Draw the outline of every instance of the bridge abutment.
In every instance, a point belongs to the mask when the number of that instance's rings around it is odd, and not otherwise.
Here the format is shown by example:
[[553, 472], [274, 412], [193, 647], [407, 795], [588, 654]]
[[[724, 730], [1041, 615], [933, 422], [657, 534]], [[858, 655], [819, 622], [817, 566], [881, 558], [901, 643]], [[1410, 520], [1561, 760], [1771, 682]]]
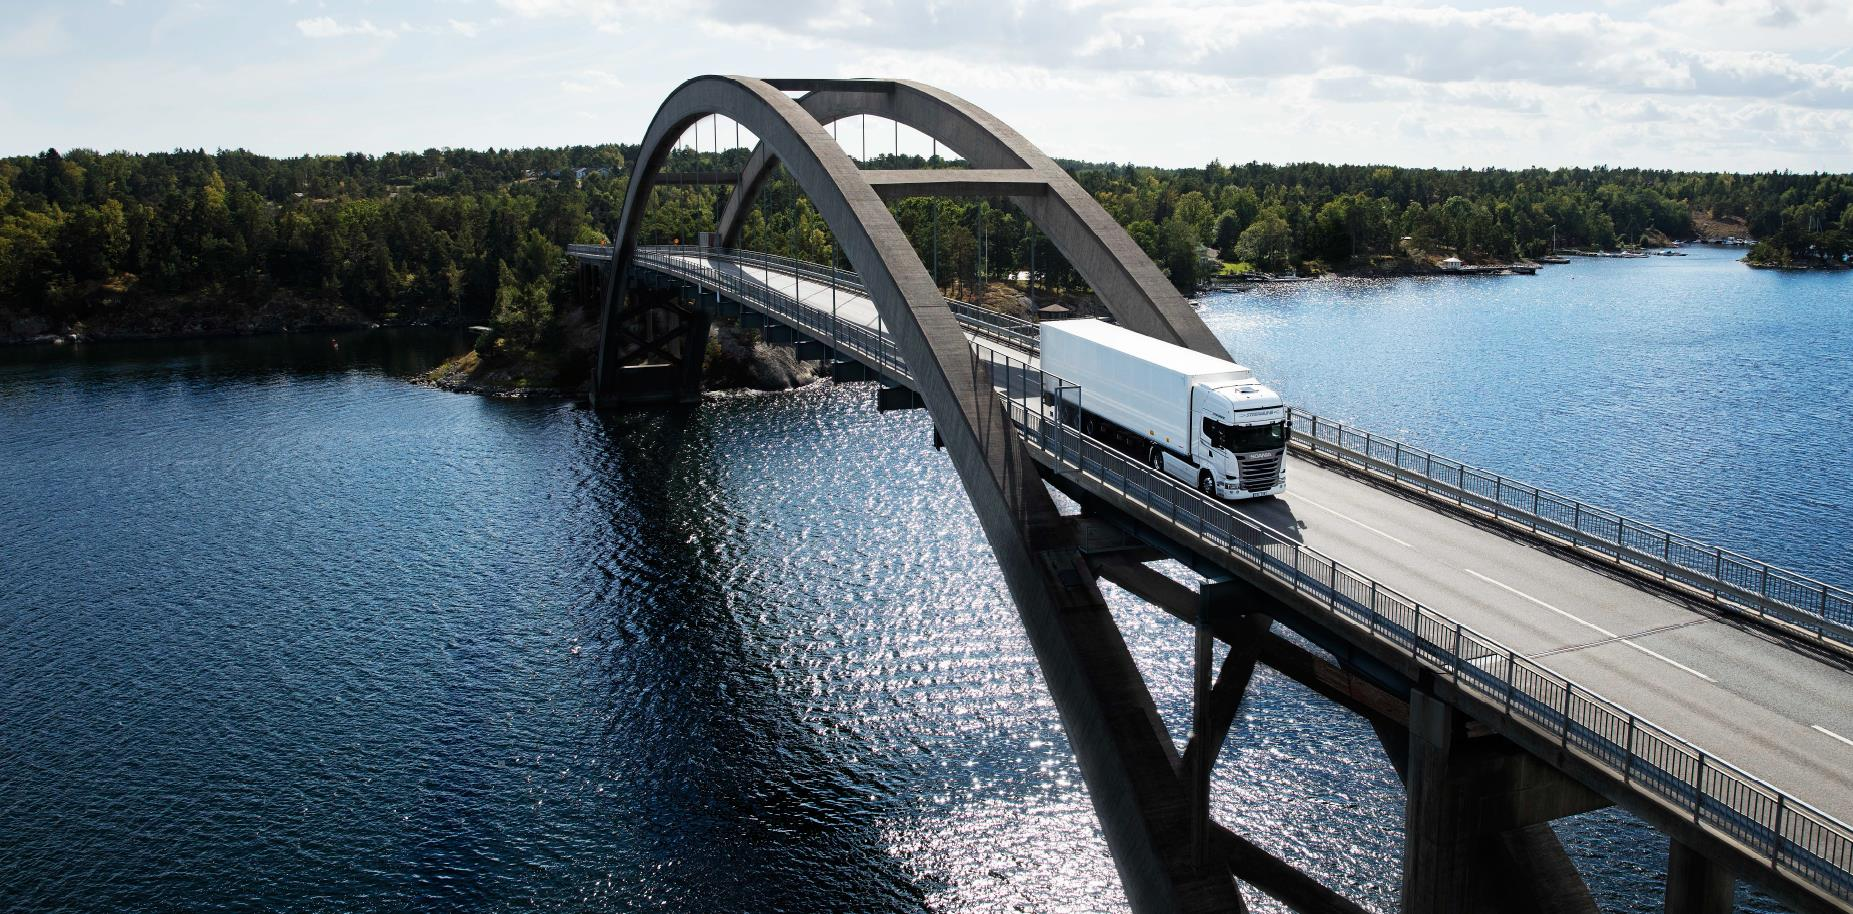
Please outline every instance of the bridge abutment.
[[1403, 914], [1461, 914], [1515, 912], [1595, 914], [1597, 910], [1586, 887], [1548, 823], [1552, 820], [1609, 805], [1607, 801], [1510, 743], [1494, 735], [1470, 735], [1464, 715], [1433, 696], [1415, 689], [1410, 696], [1405, 766], [1406, 808]]

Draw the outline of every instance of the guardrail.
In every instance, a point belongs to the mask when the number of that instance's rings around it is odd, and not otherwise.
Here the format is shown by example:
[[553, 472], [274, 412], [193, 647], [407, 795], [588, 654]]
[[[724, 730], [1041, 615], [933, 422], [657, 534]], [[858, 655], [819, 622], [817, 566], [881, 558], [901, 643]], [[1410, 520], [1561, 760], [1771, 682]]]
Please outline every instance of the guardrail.
[[1770, 867], [1845, 901], [1853, 901], [1853, 830], [1843, 823], [1471, 629], [1251, 519], [1062, 422], [1041, 399], [1042, 390], [1072, 389], [1078, 399], [1085, 391], [1009, 357], [975, 348], [976, 358], [991, 365], [1014, 424], [1052, 463], [1091, 478], [1093, 485], [1114, 491], [1148, 511], [1150, 522], [1283, 583], [1328, 609], [1334, 619], [1395, 649], [1481, 702], [1502, 720], [1550, 739], [1626, 784], [1767, 860]]
[[652, 250], [639, 250], [640, 259], [647, 259], [651, 268], [719, 290], [816, 338], [899, 381], [912, 380], [888, 336], [856, 323], [837, 320], [832, 314], [806, 305], [796, 299], [777, 292], [763, 279], [756, 280], [742, 270], [725, 270], [679, 258], [665, 257]]
[[[777, 269], [818, 282], [832, 283], [866, 296], [868, 292], [859, 275], [850, 270], [835, 270], [805, 261], [743, 249], [725, 249], [670, 245], [657, 246], [641, 246], [636, 250], [639, 257], [690, 259], [700, 257], [709, 261]], [[996, 341], [1033, 353], [1039, 351], [1039, 335], [1033, 322], [948, 297], [943, 300], [967, 330], [984, 335]], [[569, 245], [567, 251], [572, 254], [609, 259], [610, 247], [602, 245]]]
[[[639, 253], [665, 257], [693, 258], [701, 257], [707, 260], [777, 269], [815, 282], [832, 283], [867, 297], [868, 292], [859, 274], [848, 270], [834, 270], [791, 258], [738, 249], [706, 249], [683, 246], [654, 246], [639, 248]], [[1034, 323], [946, 296], [943, 300], [966, 329], [1029, 352], [1039, 351], [1039, 335]]]
[[[1085, 391], [1029, 364], [983, 347], [973, 346], [975, 362], [989, 372], [1014, 426], [1044, 459], [1142, 507], [1154, 525], [1278, 581], [1326, 608], [1334, 620], [1392, 648], [1479, 701], [1500, 720], [1552, 740], [1632, 788], [1767, 861], [1769, 867], [1843, 902], [1853, 902], [1853, 828], [1469, 628], [1247, 517], [1064, 423], [1042, 399], [1044, 390], [1073, 391], [1077, 405]], [[668, 257], [651, 265], [727, 292], [900, 380], [909, 378], [885, 335], [837, 320], [737, 271]], [[1420, 454], [1432, 485], [1460, 469], [1451, 488], [1463, 499], [1482, 498], [1479, 478], [1492, 480], [1494, 509], [1510, 507], [1503, 479], [1392, 442], [1391, 465], [1412, 473], [1404, 453]], [[1299, 411], [1311, 443], [1347, 451], [1344, 427]], [[1371, 435], [1351, 459], [1376, 464], [1383, 440]], [[1526, 486], [1548, 504], [1551, 494]]]
[[1788, 629], [1853, 648], [1853, 592], [1573, 499], [1297, 409], [1291, 409], [1295, 447], [1421, 490], [1431, 495], [1517, 525], [1624, 566], [1704, 594], [1728, 608], [1785, 623]]
[[[1418, 488], [1429, 495], [1497, 518], [1710, 598], [1725, 608], [1784, 623], [1785, 629], [1844, 650], [1853, 648], [1853, 593], [1777, 566], [1396, 441], [1291, 407], [1295, 447]], [[773, 267], [817, 281], [834, 282], [867, 295], [859, 276], [852, 271], [831, 271], [805, 261], [744, 250], [659, 246], [640, 248], [640, 253], [702, 256], [717, 260]], [[1040, 351], [1036, 324], [948, 297], [947, 303], [967, 329], [1032, 354]], [[609, 247], [569, 246], [572, 250], [608, 256]]]

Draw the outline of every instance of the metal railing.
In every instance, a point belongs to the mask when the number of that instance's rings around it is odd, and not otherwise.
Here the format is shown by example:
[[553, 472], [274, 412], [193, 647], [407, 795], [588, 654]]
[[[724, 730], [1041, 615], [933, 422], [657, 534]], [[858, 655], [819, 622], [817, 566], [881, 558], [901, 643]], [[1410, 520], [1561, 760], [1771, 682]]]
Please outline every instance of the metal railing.
[[1782, 622], [1820, 640], [1853, 647], [1853, 592], [1573, 499], [1294, 408], [1290, 412], [1296, 448], [1420, 489], [1429, 495], [1517, 525], [1624, 566], [1704, 594], [1730, 609]]
[[1769, 866], [1846, 901], [1853, 901], [1853, 830], [1843, 823], [1458, 622], [1431, 609], [1169, 477], [1056, 419], [1055, 408], [1043, 403], [1041, 391], [1062, 388], [1066, 398], [1084, 395], [1077, 387], [1005, 356], [975, 348], [976, 357], [1007, 383], [1001, 392], [1013, 421], [1030, 445], [1057, 467], [1087, 477], [1090, 486], [1115, 492], [1145, 511], [1145, 521], [1288, 586], [1327, 609], [1334, 620], [1393, 648], [1475, 698], [1504, 723], [1526, 728], [1562, 746], [1631, 787], [1767, 860]]
[[[831, 283], [865, 297], [869, 294], [859, 274], [848, 269], [833, 270], [826, 266], [781, 256], [741, 249], [704, 248], [691, 246], [639, 246], [637, 256], [658, 265], [666, 258], [686, 261], [701, 257], [712, 263], [727, 263], [778, 270], [816, 282]], [[998, 342], [1032, 353], [1039, 352], [1039, 336], [1036, 323], [946, 296], [944, 301], [965, 328]], [[609, 259], [610, 247], [602, 245], [568, 245], [569, 254]]]
[[912, 380], [887, 334], [850, 321], [839, 320], [832, 314], [776, 290], [770, 284], [770, 276], [753, 277], [740, 260], [735, 262], [739, 269], [723, 269], [684, 258], [666, 256], [653, 249], [639, 249], [639, 261], [652, 269], [720, 291], [815, 338], [898, 381]]
[[[709, 261], [774, 268], [815, 282], [832, 283], [866, 297], [870, 296], [859, 274], [846, 269], [832, 270], [827, 267], [786, 257], [738, 249], [707, 249], [682, 246], [654, 246], [639, 248], [639, 253], [656, 257], [705, 258]], [[967, 330], [980, 333], [994, 340], [1032, 353], [1039, 351], [1039, 334], [1033, 322], [945, 296], [945, 303]]]
[[[1770, 868], [1842, 901], [1853, 901], [1853, 828], [1513, 651], [1492, 639], [1393, 590], [1080, 432], [1075, 423], [1063, 422], [1042, 394], [1058, 390], [1061, 402], [1081, 403], [1084, 391], [1024, 361], [974, 344], [974, 368], [988, 372], [1014, 426], [1033, 450], [1058, 471], [1080, 476], [1084, 485], [1122, 497], [1145, 513], [1144, 521], [1204, 550], [1273, 579], [1327, 609], [1333, 621], [1395, 650], [1478, 701], [1501, 722], [1542, 736], [1644, 795], [1767, 861]], [[650, 267], [724, 291], [901, 381], [909, 377], [885, 334], [831, 318], [746, 273], [652, 252]], [[1459, 467], [1452, 489], [1466, 499], [1485, 497], [1477, 479], [1492, 480], [1492, 506], [1509, 509], [1505, 480], [1420, 452], [1427, 479], [1437, 486]], [[1345, 449], [1345, 429], [1305, 413], [1295, 413], [1311, 440], [1334, 450]], [[1372, 436], [1350, 458], [1377, 464], [1382, 440]], [[1393, 444], [1392, 466], [1411, 473], [1402, 445]], [[735, 257], [733, 263], [779, 264], [783, 257], [756, 261]]]
[[[1421, 489], [1429, 495], [1513, 523], [1611, 562], [1707, 596], [1724, 608], [1786, 623], [1782, 630], [1853, 648], [1853, 592], [1632, 518], [1298, 409], [1289, 408], [1295, 448]], [[744, 250], [661, 246], [640, 248], [640, 254], [700, 256], [714, 260], [771, 267], [820, 282], [833, 282], [867, 296], [860, 277], [852, 271], [833, 271], [805, 261]], [[1033, 355], [1040, 351], [1036, 324], [948, 297], [946, 301], [965, 328]], [[607, 246], [570, 246], [583, 252], [608, 256]]]

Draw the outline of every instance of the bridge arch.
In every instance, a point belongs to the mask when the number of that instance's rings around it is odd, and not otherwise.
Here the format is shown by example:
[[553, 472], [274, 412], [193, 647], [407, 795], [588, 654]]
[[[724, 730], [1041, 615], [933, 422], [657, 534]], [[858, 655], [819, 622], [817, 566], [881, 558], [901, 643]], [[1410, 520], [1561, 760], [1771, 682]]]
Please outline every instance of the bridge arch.
[[[1240, 896], [1226, 869], [1204, 866], [1179, 844], [1190, 828], [1176, 769], [1178, 756], [1079, 548], [1074, 527], [1059, 514], [1023, 441], [1018, 437], [962, 329], [879, 193], [818, 120], [773, 82], [738, 76], [701, 76], [683, 83], [663, 102], [644, 138], [616, 230], [601, 310], [601, 341], [593, 389], [595, 405], [603, 404], [619, 367], [614, 347], [643, 213], [657, 174], [683, 130], [704, 116], [721, 113], [748, 128], [781, 160], [824, 219], [873, 300], [952, 461], [1000, 567], [1067, 731], [1130, 901], [1138, 911], [1242, 910]], [[1180, 298], [1181, 317], [1214, 339]], [[1135, 304], [1128, 313], [1157, 316]]]
[[[1151, 336], [1227, 359], [1227, 351], [1128, 233], [1052, 159], [1007, 124], [964, 99], [928, 85], [904, 80], [779, 80], [771, 83], [781, 90], [807, 91], [798, 104], [822, 126], [862, 113], [884, 117], [909, 126], [960, 152], [972, 169], [1021, 169], [1046, 188], [1044, 194], [1008, 196], [1050, 239], [1121, 324]], [[764, 141], [750, 156], [717, 225], [723, 246], [736, 245], [747, 214], [779, 157]]]

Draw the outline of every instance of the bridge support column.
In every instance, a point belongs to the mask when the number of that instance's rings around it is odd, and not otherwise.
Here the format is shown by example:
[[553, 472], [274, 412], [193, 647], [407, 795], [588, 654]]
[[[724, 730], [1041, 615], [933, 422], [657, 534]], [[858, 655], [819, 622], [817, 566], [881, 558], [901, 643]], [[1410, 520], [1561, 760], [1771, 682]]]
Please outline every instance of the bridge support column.
[[[703, 368], [711, 319], [702, 309], [685, 304], [683, 289], [654, 289], [640, 282], [628, 291], [624, 310], [608, 315], [592, 392], [594, 405], [602, 409], [644, 405], [698, 401], [702, 388]], [[623, 295], [625, 290], [615, 290], [613, 294]]]
[[597, 314], [608, 267], [580, 260], [575, 271], [575, 303], [587, 312]]
[[877, 390], [876, 407], [878, 412], [900, 411], [925, 408], [924, 400], [912, 389], [904, 386], [888, 386], [884, 385]]
[[1735, 877], [1729, 869], [1711, 860], [1674, 837], [1669, 842], [1668, 868], [1664, 911], [1668, 914], [1728, 914], [1734, 909]]
[[832, 356], [832, 352], [826, 343], [816, 340], [805, 338], [798, 338], [793, 341], [794, 356], [798, 361], [815, 362], [821, 362], [829, 360]]
[[1470, 738], [1463, 715], [1434, 697], [1416, 689], [1410, 695], [1405, 774], [1407, 816], [1402, 911], [1406, 914], [1475, 914], [1479, 912], [1529, 912], [1533, 914], [1596, 914], [1593, 900], [1548, 823], [1554, 819], [1609, 805], [1607, 801], [1506, 741], [1490, 734]]

